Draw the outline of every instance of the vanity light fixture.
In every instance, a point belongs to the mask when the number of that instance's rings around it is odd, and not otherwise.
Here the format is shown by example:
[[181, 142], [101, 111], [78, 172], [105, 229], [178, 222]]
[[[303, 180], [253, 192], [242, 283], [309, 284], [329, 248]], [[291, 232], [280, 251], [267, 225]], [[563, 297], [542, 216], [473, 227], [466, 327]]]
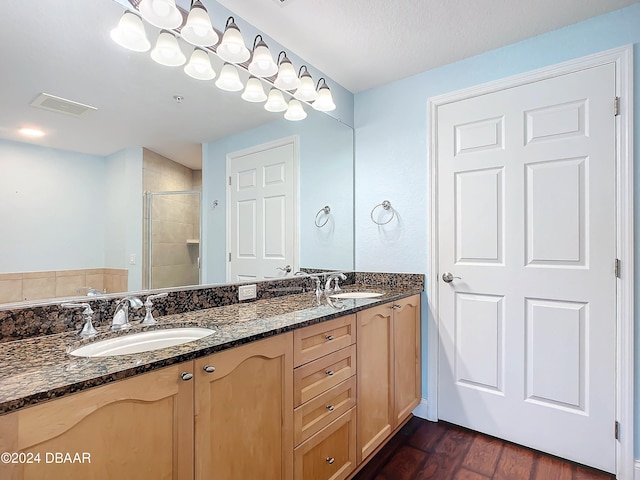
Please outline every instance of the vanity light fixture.
[[186, 74], [195, 79], [202, 80], [212, 80], [217, 75], [212, 67], [208, 53], [204, 49], [196, 48], [193, 52], [188, 63], [185, 65], [184, 70]]
[[181, 36], [188, 42], [196, 46], [205, 47], [215, 45], [219, 39], [218, 35], [213, 29], [211, 21], [206, 9], [200, 0], [192, 0], [190, 11], [188, 15], [186, 23], [182, 28], [180, 32]]
[[216, 86], [222, 90], [229, 91], [233, 92], [242, 90], [243, 86], [242, 82], [239, 77], [237, 69], [234, 65], [229, 63], [225, 63], [216, 82], [215, 81]]
[[176, 29], [182, 24], [183, 20], [182, 14], [175, 4], [175, 0], [141, 0], [138, 8], [143, 18], [151, 24], [162, 29]]
[[261, 35], [256, 35], [253, 46], [253, 52], [252, 59], [248, 67], [249, 72], [255, 76], [263, 78], [274, 76], [278, 71], [278, 66], [274, 61], [270, 51], [263, 39]]
[[291, 121], [299, 121], [304, 119], [308, 116], [299, 100], [294, 99], [290, 99], [287, 110], [284, 115], [284, 118]]
[[166, 30], [162, 30], [157, 40], [155, 48], [151, 52], [151, 58], [159, 64], [167, 66], [181, 66], [186, 62], [186, 58], [180, 48], [176, 37], [170, 32]]
[[281, 51], [278, 56], [278, 70], [277, 77], [274, 82], [274, 85], [281, 90], [294, 90], [298, 88], [300, 84], [300, 81], [291, 62], [284, 51]]
[[122, 15], [116, 28], [112, 29], [110, 33], [111, 38], [119, 45], [129, 50], [139, 52], [147, 52], [150, 48], [150, 43], [147, 38], [143, 23], [140, 17], [132, 12], [127, 10]]
[[335, 110], [336, 106], [333, 100], [329, 87], [328, 87], [324, 78], [320, 78], [318, 82], [317, 87], [318, 96], [316, 100], [312, 103], [312, 107], [316, 110], [326, 112]]
[[281, 91], [276, 88], [271, 88], [268, 95], [267, 100], [264, 106], [265, 110], [272, 112], [282, 112], [287, 110], [288, 106]]
[[261, 80], [253, 76], [251, 76], [248, 81], [241, 98], [247, 101], [256, 103], [259, 102], [263, 102], [267, 100], [267, 95], [265, 94], [263, 86]]
[[249, 59], [251, 54], [246, 47], [241, 33], [232, 16], [227, 19], [225, 30], [221, 41], [216, 50], [217, 55], [226, 62], [231, 63], [242, 63]]
[[318, 96], [316, 89], [311, 76], [306, 66], [304, 64], [299, 71], [300, 85], [297, 89], [294, 94], [294, 98], [298, 100], [309, 102], [316, 100]]

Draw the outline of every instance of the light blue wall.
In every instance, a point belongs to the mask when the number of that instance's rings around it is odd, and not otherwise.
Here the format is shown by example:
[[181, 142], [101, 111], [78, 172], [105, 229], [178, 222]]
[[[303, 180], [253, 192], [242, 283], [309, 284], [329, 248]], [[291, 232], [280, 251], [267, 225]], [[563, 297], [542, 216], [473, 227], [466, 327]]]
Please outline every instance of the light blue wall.
[[[104, 266], [108, 268], [128, 269], [128, 291], [142, 291], [142, 273], [143, 197], [142, 192], [143, 178], [143, 150], [139, 147], [134, 147], [121, 150], [105, 158], [105, 209], [106, 213], [105, 230], [105, 253]], [[135, 255], [135, 264], [130, 264], [130, 255]]]
[[[300, 244], [299, 259], [301, 267], [347, 269], [353, 268], [353, 198], [351, 194], [353, 187], [353, 129], [331, 118], [318, 112], [310, 112], [308, 118], [299, 122], [280, 120], [203, 146], [203, 283], [217, 283], [226, 281], [226, 158], [228, 154], [294, 135], [298, 137], [299, 153], [299, 220]], [[327, 204], [332, 208], [331, 220], [322, 230], [314, 226], [315, 214]], [[210, 206], [215, 199], [220, 203], [215, 209]]]
[[[640, 45], [640, 3], [635, 5], [521, 42], [357, 94], [355, 98], [356, 156], [356, 270], [427, 273], [428, 179], [428, 140], [427, 98], [514, 75], [627, 44], [634, 44], [634, 94], [635, 138], [640, 134], [640, 60], [638, 56]], [[390, 200], [401, 216], [400, 222], [385, 228], [377, 228], [368, 217], [371, 208], [385, 199]], [[637, 147], [635, 156], [636, 176], [635, 223], [640, 226], [640, 197], [637, 193], [640, 176]], [[640, 399], [636, 386], [636, 457], [640, 457]], [[426, 299], [423, 295], [423, 359], [426, 359]], [[640, 311], [636, 304], [636, 343], [640, 337]], [[640, 279], [640, 255], [636, 255], [635, 278]], [[640, 369], [636, 358], [636, 378], [640, 380]], [[423, 392], [426, 398], [426, 365]], [[637, 282], [636, 299], [640, 293], [640, 282]]]
[[104, 225], [100, 222], [91, 222], [92, 218], [104, 219], [104, 158], [96, 156], [41, 147], [24, 143], [0, 140], [0, 217], [2, 221], [2, 233], [0, 237], [0, 272], [15, 272], [97, 268], [102, 267], [104, 259]]

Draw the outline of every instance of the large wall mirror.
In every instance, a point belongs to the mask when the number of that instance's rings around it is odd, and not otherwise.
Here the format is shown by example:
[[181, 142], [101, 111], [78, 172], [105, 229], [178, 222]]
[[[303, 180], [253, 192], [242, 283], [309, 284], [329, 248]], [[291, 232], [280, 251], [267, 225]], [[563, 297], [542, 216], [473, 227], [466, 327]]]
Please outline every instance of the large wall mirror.
[[[279, 113], [266, 112], [262, 104], [241, 100], [241, 92], [223, 92], [211, 82], [187, 77], [181, 67], [166, 67], [153, 62], [148, 53], [134, 53], [114, 44], [109, 35], [125, 9], [116, 0], [69, 1], [41, 0], [11, 3], [3, 18], [0, 105], [0, 303], [30, 302], [89, 294], [112, 293], [293, 275], [300, 268], [353, 270], [353, 128], [306, 105], [307, 119], [293, 123]], [[291, 156], [293, 181], [287, 217], [282, 215], [269, 189], [248, 200], [237, 192], [253, 185], [270, 185], [285, 177], [278, 165], [282, 156]], [[245, 259], [255, 255], [272, 260], [268, 273], [244, 269], [240, 274], [230, 266], [232, 257]], [[265, 231], [254, 217], [256, 204], [264, 205], [268, 214], [280, 219]], [[285, 259], [277, 248], [286, 234], [293, 239], [293, 255]], [[144, 25], [153, 46], [160, 29]], [[188, 58], [194, 48], [180, 39], [180, 47]], [[223, 62], [210, 54], [214, 69], [219, 73]], [[250, 74], [240, 71], [240, 77], [245, 84]], [[257, 166], [254, 173], [240, 161]]]

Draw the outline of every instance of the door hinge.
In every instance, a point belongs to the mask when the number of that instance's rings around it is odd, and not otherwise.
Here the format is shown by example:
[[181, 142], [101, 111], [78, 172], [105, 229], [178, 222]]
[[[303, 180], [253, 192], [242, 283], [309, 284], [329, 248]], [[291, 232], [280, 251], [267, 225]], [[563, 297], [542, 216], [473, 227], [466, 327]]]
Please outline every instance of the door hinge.
[[229, 252], [228, 257], [228, 261], [231, 262], [231, 252]]
[[615, 258], [614, 271], [614, 273], [616, 278], [621, 278], [621, 266], [620, 259]]
[[615, 97], [614, 100], [614, 116], [618, 116], [619, 114], [619, 105], [620, 97]]
[[617, 421], [615, 421], [614, 430], [615, 439], [618, 440], [620, 439], [620, 423]]
[[229, 176], [229, 186], [233, 185], [232, 184], [232, 178], [233, 177]]

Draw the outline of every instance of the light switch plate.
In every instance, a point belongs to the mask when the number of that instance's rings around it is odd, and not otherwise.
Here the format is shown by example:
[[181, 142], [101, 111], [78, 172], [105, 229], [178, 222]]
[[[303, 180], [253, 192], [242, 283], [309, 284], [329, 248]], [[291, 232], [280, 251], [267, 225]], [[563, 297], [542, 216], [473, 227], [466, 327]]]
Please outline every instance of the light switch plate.
[[256, 284], [247, 285], [239, 286], [238, 291], [238, 297], [239, 301], [251, 299], [255, 299], [257, 296]]

